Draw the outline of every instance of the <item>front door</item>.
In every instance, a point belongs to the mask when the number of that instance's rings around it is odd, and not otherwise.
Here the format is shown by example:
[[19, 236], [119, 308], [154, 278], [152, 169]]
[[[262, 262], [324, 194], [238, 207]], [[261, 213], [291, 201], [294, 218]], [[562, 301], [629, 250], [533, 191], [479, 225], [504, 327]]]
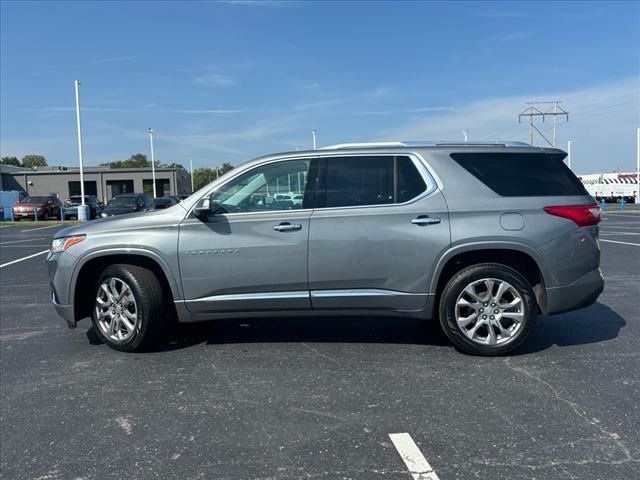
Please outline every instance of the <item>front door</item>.
[[313, 309], [382, 309], [411, 311], [424, 308], [430, 295], [429, 286], [437, 259], [450, 245], [449, 220], [445, 200], [421, 160], [412, 156], [371, 155], [328, 158], [321, 160], [316, 207], [311, 217], [309, 248], [309, 283]]
[[[255, 167], [223, 184], [210, 197], [213, 213], [206, 220], [190, 216], [181, 224], [178, 250], [183, 289], [187, 308], [195, 314], [237, 311], [256, 312], [263, 310], [301, 310], [311, 308], [307, 280], [307, 262], [310, 208], [315, 182], [307, 182], [308, 177], [315, 179], [315, 175], [310, 175], [312, 160], [282, 160]], [[280, 201], [277, 196], [283, 185], [288, 185], [290, 195], [302, 195], [304, 199], [301, 203]]]

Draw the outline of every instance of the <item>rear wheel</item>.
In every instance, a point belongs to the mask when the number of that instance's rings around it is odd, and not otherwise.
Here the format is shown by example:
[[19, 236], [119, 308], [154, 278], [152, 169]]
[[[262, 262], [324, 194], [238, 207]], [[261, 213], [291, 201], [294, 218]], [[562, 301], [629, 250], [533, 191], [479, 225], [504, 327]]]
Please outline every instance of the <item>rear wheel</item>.
[[499, 264], [480, 264], [463, 269], [451, 278], [442, 292], [439, 308], [440, 322], [445, 334], [458, 349], [466, 353], [488, 356], [500, 355], [509, 352], [524, 342], [533, 330], [537, 319], [537, 304], [531, 287], [525, 278], [513, 269]]
[[154, 273], [145, 268], [127, 264], [117, 264], [107, 267], [101, 274], [96, 286], [92, 319], [94, 327], [102, 341], [113, 349], [123, 351], [138, 351], [149, 347], [164, 337], [168, 323], [168, 314], [164, 304], [162, 286]]

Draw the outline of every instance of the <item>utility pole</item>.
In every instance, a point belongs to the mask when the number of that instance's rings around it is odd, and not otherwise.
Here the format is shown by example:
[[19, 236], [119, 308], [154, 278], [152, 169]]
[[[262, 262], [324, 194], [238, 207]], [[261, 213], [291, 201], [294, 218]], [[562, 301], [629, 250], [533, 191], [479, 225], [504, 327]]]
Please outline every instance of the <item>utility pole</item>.
[[317, 132], [314, 128], [314, 130], [312, 130], [312, 140], [313, 150], [316, 150], [317, 148]]
[[570, 170], [571, 168], [572, 163], [571, 152], [571, 148], [572, 142], [573, 141], [569, 140], [567, 146], [567, 153], [568, 153], [567, 157], [568, 161], [568, 166]]
[[[529, 117], [530, 133], [530, 144], [534, 145], [534, 132], [536, 132], [551, 146], [555, 148], [557, 145], [557, 117], [565, 117], [567, 122], [569, 118], [569, 113], [565, 110], [559, 107], [560, 101], [544, 101], [540, 102], [527, 102], [528, 107], [518, 115], [519, 123], [521, 123], [524, 117]], [[535, 124], [536, 117], [541, 117], [543, 124], [548, 116], [553, 118], [553, 142], [549, 141], [543, 133], [539, 130]]]
[[191, 186], [192, 194], [194, 191], [194, 177], [193, 166], [192, 157], [190, 157], [190, 164], [191, 182]]
[[150, 148], [151, 152], [152, 174], [153, 190], [153, 194], [154, 200], [157, 196], [156, 193], [156, 186], [155, 167], [154, 154], [153, 133], [153, 129], [149, 128]]

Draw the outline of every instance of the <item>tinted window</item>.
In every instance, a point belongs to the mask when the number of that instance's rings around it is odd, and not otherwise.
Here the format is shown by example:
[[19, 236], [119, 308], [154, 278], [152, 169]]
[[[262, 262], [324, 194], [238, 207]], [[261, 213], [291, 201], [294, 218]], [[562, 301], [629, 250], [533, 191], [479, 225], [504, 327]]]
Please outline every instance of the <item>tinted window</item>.
[[495, 192], [503, 196], [551, 196], [584, 195], [588, 194], [582, 184], [566, 165], [563, 161], [565, 155], [561, 154], [557, 155], [542, 153], [516, 153], [512, 152], [496, 153], [484, 153], [457, 153], [451, 154], [451, 158], [472, 174]]
[[309, 171], [311, 163], [309, 160], [291, 160], [273, 163], [255, 168], [241, 175], [222, 186], [212, 195], [213, 203], [227, 213], [266, 211], [308, 208], [303, 202], [293, 200], [293, 195], [301, 195], [303, 199], [308, 189]]
[[412, 161], [407, 157], [379, 156], [370, 157], [339, 157], [326, 159], [326, 179], [319, 204], [326, 207], [359, 206], [403, 203], [415, 197], [426, 190], [425, 183]]
[[414, 198], [426, 190], [426, 185], [422, 177], [409, 157], [396, 157], [397, 175], [397, 180], [398, 184], [397, 191], [397, 203], [404, 203]]

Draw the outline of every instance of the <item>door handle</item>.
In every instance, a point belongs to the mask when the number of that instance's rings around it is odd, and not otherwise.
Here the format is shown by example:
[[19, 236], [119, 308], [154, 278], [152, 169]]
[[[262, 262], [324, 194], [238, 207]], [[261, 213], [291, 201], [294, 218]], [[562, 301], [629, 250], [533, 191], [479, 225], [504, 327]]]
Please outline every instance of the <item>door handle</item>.
[[301, 230], [303, 225], [299, 224], [292, 224], [288, 222], [284, 222], [277, 225], [273, 226], [273, 229], [280, 232], [293, 231]]
[[421, 215], [411, 220], [411, 224], [422, 226], [437, 224], [441, 223], [441, 219], [439, 218], [434, 217], [430, 217], [426, 215]]

